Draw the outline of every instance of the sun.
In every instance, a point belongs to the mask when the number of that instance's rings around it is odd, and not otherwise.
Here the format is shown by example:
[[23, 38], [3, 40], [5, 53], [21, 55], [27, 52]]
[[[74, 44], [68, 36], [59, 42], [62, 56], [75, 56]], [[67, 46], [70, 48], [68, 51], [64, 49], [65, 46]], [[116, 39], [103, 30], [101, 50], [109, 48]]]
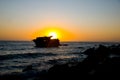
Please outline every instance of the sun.
[[66, 30], [62, 28], [56, 27], [44, 27], [40, 29], [39, 29], [34, 33], [33, 38], [37, 37], [35, 36], [39, 37], [44, 36], [48, 37], [52, 36], [51, 39], [59, 39], [61, 41], [72, 41], [76, 39], [78, 37], [76, 35], [78, 34], [74, 33], [71, 31]]
[[48, 36], [52, 36], [51, 39], [57, 39], [58, 38], [58, 34], [55, 32], [50, 32], [49, 31]]

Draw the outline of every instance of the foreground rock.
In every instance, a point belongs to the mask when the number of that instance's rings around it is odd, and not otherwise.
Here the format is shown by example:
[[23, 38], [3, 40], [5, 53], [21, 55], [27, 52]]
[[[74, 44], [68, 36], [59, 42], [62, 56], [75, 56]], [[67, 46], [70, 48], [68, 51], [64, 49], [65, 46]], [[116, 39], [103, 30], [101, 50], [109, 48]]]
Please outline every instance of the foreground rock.
[[84, 52], [82, 53], [88, 55], [88, 57], [84, 60], [82, 62], [76, 63], [76, 66], [74, 63], [74, 65], [70, 63], [65, 64], [61, 65], [56, 65], [49, 69], [47, 74], [48, 80], [50, 79], [51, 80], [55, 80], [60, 79], [62, 80], [66, 78], [75, 79], [89, 79], [87, 78], [92, 79], [99, 79], [97, 78], [104, 79], [106, 76], [109, 80], [109, 78], [119, 78], [120, 74], [119, 75], [120, 71], [120, 45], [113, 46], [107, 47], [106, 47], [102, 45], [100, 45], [97, 49], [93, 48], [91, 48], [87, 50]]

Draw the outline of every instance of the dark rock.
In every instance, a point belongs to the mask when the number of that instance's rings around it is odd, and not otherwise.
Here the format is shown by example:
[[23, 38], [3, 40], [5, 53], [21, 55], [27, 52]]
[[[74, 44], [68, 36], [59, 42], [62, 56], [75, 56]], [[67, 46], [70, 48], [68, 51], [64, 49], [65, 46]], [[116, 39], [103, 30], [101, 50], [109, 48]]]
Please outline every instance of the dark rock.
[[[100, 77], [100, 79], [104, 79], [104, 77], [110, 78], [114, 77], [114, 73], [115, 74], [117, 78], [118, 76], [116, 75], [119, 75], [120, 71], [119, 66], [120, 68], [120, 57], [118, 57], [110, 58], [109, 55], [110, 55], [115, 52], [116, 53], [117, 53], [116, 50], [119, 51], [120, 51], [120, 50], [117, 46], [113, 48], [104, 46], [103, 45], [99, 45], [99, 47], [95, 49], [96, 48], [91, 48], [87, 50], [84, 52], [82, 53], [88, 55], [88, 57], [81, 62], [75, 64], [77, 65], [73, 66], [69, 66], [69, 63], [61, 65], [56, 65], [51, 68], [48, 70], [48, 74], [50, 77], [50, 79], [55, 79], [53, 80], [57, 79], [53, 76], [56, 76], [60, 78], [60, 79], [69, 78], [83, 79], [83, 80], [87, 78], [92, 79], [94, 79], [96, 77]], [[112, 50], [112, 53], [111, 52]], [[70, 76], [67, 76], [68, 75]]]
[[33, 65], [31, 65], [27, 66], [24, 70], [23, 68], [23, 72], [28, 71], [34, 70], [32, 66]]

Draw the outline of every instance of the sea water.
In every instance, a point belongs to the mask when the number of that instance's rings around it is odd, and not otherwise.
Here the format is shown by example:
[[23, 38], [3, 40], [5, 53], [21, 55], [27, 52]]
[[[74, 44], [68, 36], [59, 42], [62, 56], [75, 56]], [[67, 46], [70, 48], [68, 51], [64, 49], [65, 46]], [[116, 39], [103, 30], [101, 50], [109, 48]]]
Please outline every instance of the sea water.
[[53, 66], [53, 65], [58, 64], [63, 64], [68, 62], [81, 61], [85, 58], [86, 58], [86, 55], [80, 54], [84, 51], [89, 48], [96, 47], [98, 47], [99, 44], [108, 45], [114, 44], [116, 43], [96, 42], [61, 42], [61, 44], [68, 44], [64, 46], [60, 46], [57, 48], [36, 48], [34, 43], [31, 41], [0, 41], [0, 74], [5, 74], [17, 72], [23, 72], [21, 71], [27, 67], [27, 66], [32, 65], [33, 68], [39, 71], [44, 70], [46, 70]]

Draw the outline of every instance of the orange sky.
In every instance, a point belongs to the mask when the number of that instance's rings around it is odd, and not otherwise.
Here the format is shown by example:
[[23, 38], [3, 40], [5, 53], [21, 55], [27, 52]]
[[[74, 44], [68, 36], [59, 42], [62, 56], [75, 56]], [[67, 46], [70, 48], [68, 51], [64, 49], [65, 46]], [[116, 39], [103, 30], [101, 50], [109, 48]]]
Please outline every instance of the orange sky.
[[66, 30], [64, 28], [58, 27], [46, 26], [48, 27], [44, 27], [35, 31], [32, 37], [35, 38], [37, 36], [49, 36], [50, 31], [51, 32], [55, 32], [60, 40], [63, 41], [69, 41], [73, 40], [71, 41], [75, 40], [76, 34], [75, 35], [74, 31]]
[[[56, 32], [58, 36], [58, 38], [62, 41], [116, 41], [120, 40], [119, 36], [118, 38], [119, 34], [118, 36], [119, 33], [117, 31], [113, 33], [112, 34], [112, 30], [109, 29], [107, 33], [107, 30], [103, 31], [99, 29], [99, 32], [98, 30], [94, 30], [94, 33], [93, 30], [86, 30], [81, 28], [81, 30], [79, 30], [72, 28], [65, 29], [63, 26], [63, 28], [59, 27], [45, 26], [47, 27], [42, 27], [38, 29], [37, 27], [37, 29], [35, 28], [30, 29], [26, 28], [22, 29], [24, 28], [19, 29], [19, 30], [15, 28], [16, 29], [10, 28], [6, 28], [6, 30], [1, 30], [0, 33], [0, 37], [2, 41], [2, 39], [5, 40], [31, 40], [39, 36], [46, 36], [50, 35], [47, 33], [52, 32]], [[111, 30], [111, 35], [110, 33]], [[5, 35], [2, 35], [3, 34]]]
[[58, 34], [58, 38], [62, 41], [107, 41], [120, 42], [120, 1], [118, 0], [16, 0], [6, 0], [0, 0], [0, 40], [26, 40], [31, 41], [35, 38], [39, 36], [48, 36], [48, 33], [54, 31]]

